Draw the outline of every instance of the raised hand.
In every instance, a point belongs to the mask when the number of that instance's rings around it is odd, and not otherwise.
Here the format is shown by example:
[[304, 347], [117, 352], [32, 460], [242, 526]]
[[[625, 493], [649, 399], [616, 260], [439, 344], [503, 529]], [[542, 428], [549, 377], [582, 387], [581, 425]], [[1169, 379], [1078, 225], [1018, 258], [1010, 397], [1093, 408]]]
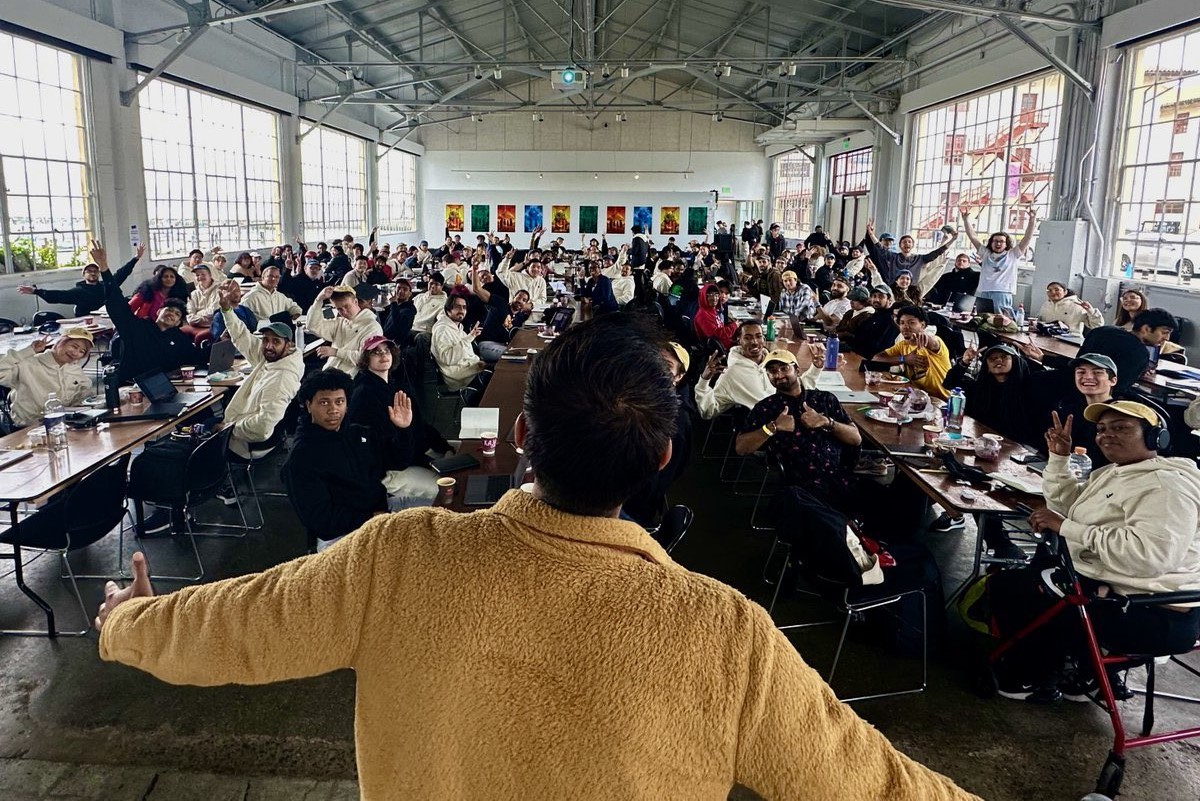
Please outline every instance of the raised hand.
[[800, 421], [806, 428], [811, 429], [819, 428], [825, 426], [829, 420], [824, 415], [808, 407], [806, 403], [802, 403], [802, 413], [800, 417]]
[[473, 326], [469, 333], [469, 335], [473, 340], [482, 334], [482, 328], [481, 324], [477, 322]]
[[317, 299], [321, 301], [327, 301], [332, 296], [334, 288], [333, 286], [324, 287], [318, 295]]
[[45, 351], [51, 345], [51, 339], [48, 337], [39, 337], [31, 342], [30, 346], [34, 352], [39, 354]]
[[316, 353], [318, 358], [325, 359], [334, 356], [336, 353], [336, 348], [328, 345], [323, 345], [317, 348]]
[[1039, 362], [1043, 361], [1044, 353], [1038, 346], [1031, 342], [1019, 342], [1015, 345], [1026, 357]]
[[100, 267], [102, 271], [108, 269], [107, 258], [106, 252], [101, 243], [97, 240], [90, 240], [89, 254], [93, 262]]
[[146, 245], [143, 243], [139, 243], [136, 248], [135, 253], [136, 257], [138, 260], [142, 259], [145, 253], [146, 249]]
[[968, 366], [973, 363], [979, 354], [978, 349], [971, 347], [967, 347], [964, 351], [961, 358], [961, 363]]
[[235, 305], [235, 300], [240, 300], [240, 296], [235, 298], [235, 293], [240, 289], [240, 285], [233, 279], [228, 279], [220, 284], [218, 288], [219, 307], [223, 310], [231, 308]]
[[35, 287], [30, 285], [22, 285], [17, 287], [18, 293], [24, 295], [31, 295], [35, 294]]
[[719, 352], [714, 352], [708, 359], [701, 375], [701, 380], [708, 380], [723, 373], [725, 369], [725, 365]]
[[788, 432], [794, 432], [796, 427], [796, 421], [794, 416], [788, 412], [785, 408], [774, 421], [777, 431]]
[[411, 401], [407, 395], [401, 391], [396, 391], [393, 402], [388, 408], [388, 415], [390, 420], [395, 427], [402, 429], [409, 427], [413, 419], [413, 414]]
[[866, 232], [869, 237], [873, 239], [875, 238], [875, 229], [874, 218], [869, 218], [866, 224]]
[[114, 582], [110, 581], [105, 584], [105, 598], [99, 607], [98, 612], [93, 624], [96, 630], [100, 631], [108, 617], [116, 607], [130, 598], [143, 597], [151, 597], [155, 595], [149, 579], [149, 574], [144, 555], [140, 552], [135, 552], [132, 557], [132, 566], [133, 582], [128, 586], [122, 589]]
[[1071, 431], [1073, 420], [1073, 415], [1068, 415], [1065, 422], [1060, 421], [1057, 411], [1052, 411], [1052, 424], [1045, 434], [1045, 439], [1049, 453], [1067, 457], [1071, 452], [1072, 446]]

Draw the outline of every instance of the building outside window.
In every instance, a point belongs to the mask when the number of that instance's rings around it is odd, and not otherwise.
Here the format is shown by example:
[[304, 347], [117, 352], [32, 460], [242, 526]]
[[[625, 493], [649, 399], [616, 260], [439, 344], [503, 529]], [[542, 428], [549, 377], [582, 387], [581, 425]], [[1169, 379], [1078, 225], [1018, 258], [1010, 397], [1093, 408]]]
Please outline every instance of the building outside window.
[[[378, 160], [378, 222], [381, 232], [388, 233], [416, 231], [416, 156], [396, 149], [391, 149]], [[384, 153], [388, 148], [380, 147], [379, 152]]]
[[219, 246], [232, 261], [239, 251], [270, 247], [282, 241], [278, 125], [277, 114], [165, 80], [154, 80], [138, 97], [149, 228], [148, 243], [152, 259], [182, 256], [195, 247], [206, 251]]
[[367, 226], [366, 217], [366, 141], [324, 127], [312, 131], [302, 140], [301, 151], [302, 193], [304, 227], [303, 238], [310, 245], [318, 241], [340, 240], [346, 234], [365, 239]]
[[835, 155], [830, 158], [832, 181], [832, 195], [865, 195], [870, 191], [872, 176], [872, 149], [868, 147]]
[[85, 98], [84, 58], [65, 51], [0, 31], [0, 97], [6, 99], [0, 105], [0, 188], [7, 212], [0, 226], [0, 261], [5, 272], [21, 272], [86, 264], [88, 240], [96, 223]]
[[774, 158], [774, 171], [772, 207], [772, 219], [766, 222], [779, 223], [786, 238], [793, 239], [803, 239], [811, 232], [813, 199], [812, 162], [801, 152], [794, 152]]
[[1196, 262], [1200, 262], [1200, 180], [1197, 176], [1200, 159], [1200, 124], [1190, 124], [1200, 110], [1200, 25], [1132, 48], [1126, 55], [1127, 66], [1122, 132], [1116, 179], [1119, 188], [1114, 214], [1116, 235], [1111, 250], [1111, 264], [1114, 275], [1156, 283], [1191, 285]]
[[[908, 228], [905, 232], [915, 237], [918, 251], [932, 249], [941, 239], [940, 229], [947, 224], [959, 227], [959, 206], [969, 208], [973, 225], [984, 240], [989, 232], [1006, 231], [1019, 238], [1028, 219], [1028, 209], [1033, 206], [1043, 220], [1050, 210], [1059, 138], [1062, 104], [1062, 78], [1056, 73], [1045, 73], [919, 112], [915, 120]], [[955, 246], [970, 249], [963, 239]]]

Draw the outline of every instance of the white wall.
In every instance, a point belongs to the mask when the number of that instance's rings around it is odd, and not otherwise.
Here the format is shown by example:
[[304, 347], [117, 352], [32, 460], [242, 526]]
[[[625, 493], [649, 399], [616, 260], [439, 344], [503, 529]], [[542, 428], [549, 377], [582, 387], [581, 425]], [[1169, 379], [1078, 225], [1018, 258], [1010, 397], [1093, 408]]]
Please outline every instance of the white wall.
[[[462, 203], [466, 208], [468, 229], [470, 204], [491, 204], [494, 225], [496, 203], [518, 204], [517, 242], [528, 242], [522, 230], [523, 204], [542, 204], [548, 221], [551, 205], [572, 205], [572, 231], [567, 241], [578, 239], [578, 205], [600, 205], [599, 227], [603, 232], [605, 205], [629, 206], [627, 225], [632, 225], [632, 206], [653, 205], [657, 233], [659, 205], [680, 206], [683, 217], [679, 241], [686, 241], [686, 207], [707, 205], [710, 190], [719, 190], [722, 200], [756, 200], [767, 196], [770, 162], [759, 152], [720, 153], [512, 151], [506, 152], [450, 152], [427, 149], [419, 164], [418, 184], [423, 187], [418, 224], [422, 238], [439, 243], [443, 236], [445, 203]], [[610, 242], [618, 244], [628, 241], [629, 235], [609, 237]], [[632, 179], [640, 171], [640, 180]]]

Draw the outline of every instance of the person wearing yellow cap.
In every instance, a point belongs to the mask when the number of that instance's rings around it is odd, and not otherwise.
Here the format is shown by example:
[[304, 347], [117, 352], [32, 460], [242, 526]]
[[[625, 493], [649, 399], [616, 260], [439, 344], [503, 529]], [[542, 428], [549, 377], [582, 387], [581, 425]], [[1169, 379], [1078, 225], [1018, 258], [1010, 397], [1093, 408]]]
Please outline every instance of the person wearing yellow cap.
[[[1111, 591], [1124, 595], [1200, 589], [1200, 470], [1191, 459], [1161, 456], [1170, 444], [1165, 422], [1154, 408], [1139, 402], [1120, 400], [1086, 406], [1082, 417], [1095, 425], [1095, 440], [1109, 463], [1097, 469], [1081, 484], [1067, 469], [1072, 446], [1073, 415], [1061, 419], [1056, 412], [1045, 438], [1049, 456], [1043, 479], [1047, 507], [1033, 513], [1029, 521], [1035, 530], [1057, 531], [1068, 548], [1085, 590], [1096, 595]], [[1064, 615], [1016, 648], [1002, 666], [1001, 691], [1005, 696], [1053, 700], [1059, 691], [1073, 700], [1086, 700], [1096, 685], [1085, 667], [1074, 676], [1058, 674], [1064, 655], [1075, 655], [1077, 664], [1087, 666], [1075, 614]], [[1168, 654], [1188, 651], [1200, 635], [1200, 607], [1185, 606], [1119, 607], [1095, 604], [1088, 610], [1102, 646], [1121, 653]], [[1002, 634], [1014, 632], [1048, 606], [1052, 599], [1038, 588], [1043, 564], [1015, 571], [1001, 571], [989, 580], [989, 590]]]
[[27, 347], [9, 352], [0, 358], [0, 384], [10, 387], [11, 418], [17, 426], [26, 426], [39, 420], [49, 394], [54, 393], [65, 406], [78, 405], [91, 392], [91, 383], [80, 366], [88, 358], [94, 339], [86, 329], [75, 327], [66, 329], [52, 347], [48, 339], [37, 339]]

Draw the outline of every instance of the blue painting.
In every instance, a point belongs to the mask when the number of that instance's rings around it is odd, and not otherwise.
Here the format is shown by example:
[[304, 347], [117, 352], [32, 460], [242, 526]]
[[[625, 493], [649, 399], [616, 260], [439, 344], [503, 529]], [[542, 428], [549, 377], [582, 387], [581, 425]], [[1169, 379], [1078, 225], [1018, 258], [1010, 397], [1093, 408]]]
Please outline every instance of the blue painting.
[[525, 205], [524, 218], [524, 233], [531, 233], [543, 226], [543, 206], [539, 205]]
[[633, 226], [640, 226], [643, 233], [648, 234], [652, 234], [652, 222], [653, 218], [652, 211], [652, 207], [644, 206], [635, 206], [633, 210]]

